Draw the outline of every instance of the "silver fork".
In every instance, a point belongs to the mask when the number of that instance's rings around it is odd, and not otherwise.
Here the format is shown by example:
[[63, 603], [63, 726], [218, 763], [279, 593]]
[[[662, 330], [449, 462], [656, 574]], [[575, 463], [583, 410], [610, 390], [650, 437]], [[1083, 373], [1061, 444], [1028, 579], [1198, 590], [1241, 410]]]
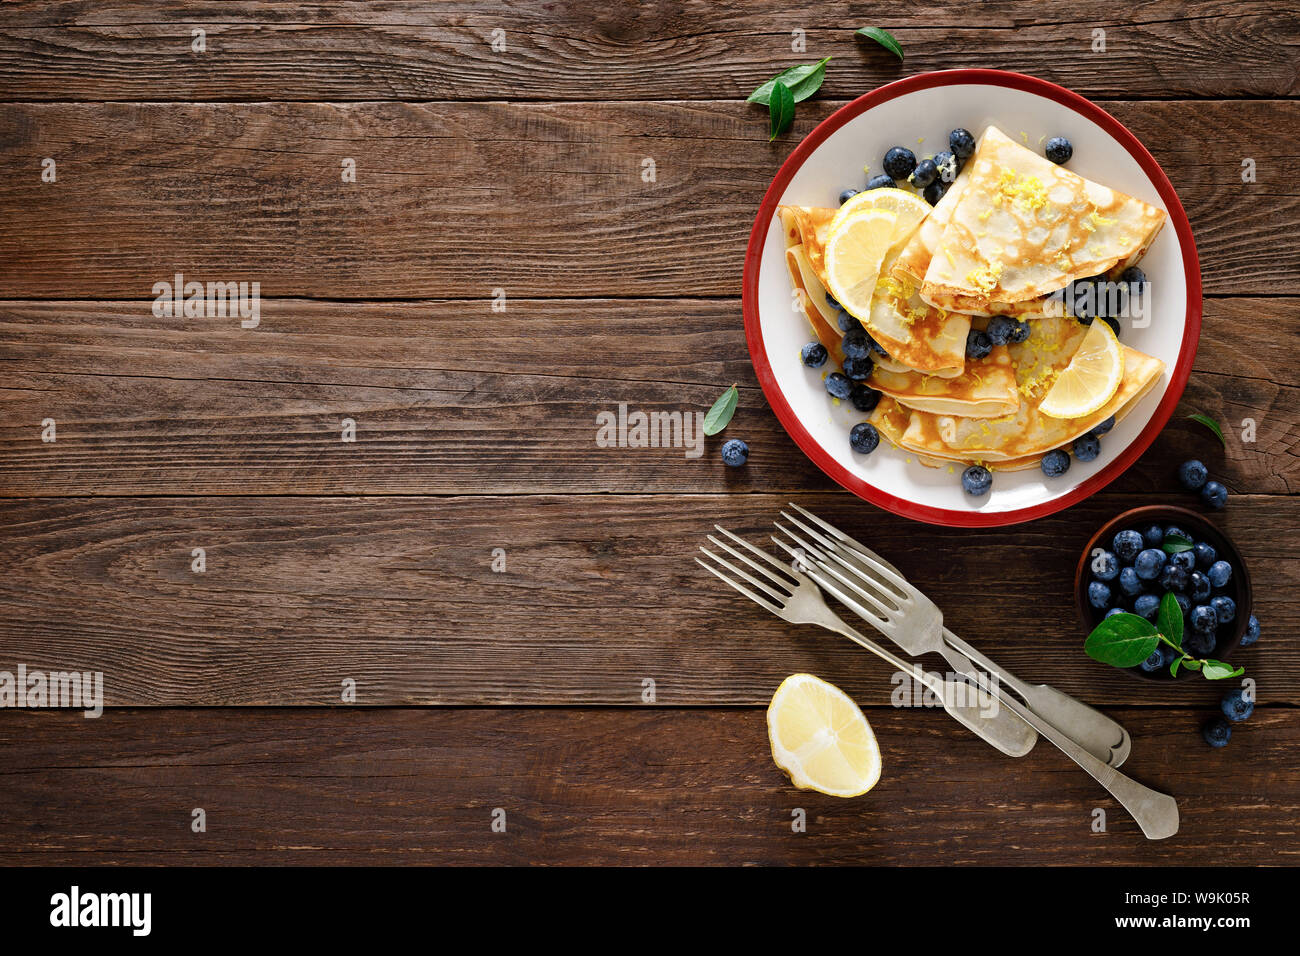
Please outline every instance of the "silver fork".
[[[829, 555], [778, 524], [803, 550], [803, 555], [775, 537], [774, 541], [801, 560], [807, 575], [911, 654], [940, 649], [935, 642], [942, 643], [942, 615], [938, 608], [891, 567], [861, 552], [852, 565], [841, 558], [836, 543], [812, 532], [819, 540], [831, 546]], [[1176, 834], [1180, 820], [1175, 799], [1138, 783], [1106, 763], [1008, 693], [999, 695], [1002, 704], [1029, 724], [1098, 781], [1131, 814], [1149, 839], [1162, 839]], [[782, 516], [807, 531], [812, 530], [783, 511]], [[856, 582], [862, 578], [870, 587]]]
[[1038, 736], [1030, 726], [987, 697], [983, 700], [959, 687], [956, 682], [942, 678], [896, 656], [850, 627], [830, 609], [817, 586], [808, 576], [787, 566], [720, 526], [714, 525], [718, 531], [756, 557], [759, 563], [712, 535], [707, 536], [710, 542], [753, 570], [751, 574], [703, 546], [699, 549], [731, 575], [697, 557], [696, 562], [729, 585], [767, 610], [788, 622], [815, 624], [848, 638], [912, 677], [936, 694], [947, 712], [960, 723], [999, 750], [1011, 756], [1024, 756], [1033, 746]]

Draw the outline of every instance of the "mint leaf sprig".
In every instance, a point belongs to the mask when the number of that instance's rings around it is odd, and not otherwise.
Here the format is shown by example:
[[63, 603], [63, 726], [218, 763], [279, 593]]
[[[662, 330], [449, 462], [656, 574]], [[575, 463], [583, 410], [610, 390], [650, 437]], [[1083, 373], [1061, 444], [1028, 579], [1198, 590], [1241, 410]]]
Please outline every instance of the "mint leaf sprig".
[[748, 98], [746, 102], [769, 106], [769, 143], [791, 128], [795, 113], [795, 105], [806, 100], [816, 93], [824, 82], [826, 66], [832, 58], [828, 56], [815, 63], [803, 64], [787, 69], [761, 84]]
[[1125, 613], [1110, 616], [1099, 623], [1085, 640], [1084, 651], [1093, 659], [1122, 668], [1134, 667], [1151, 656], [1162, 643], [1178, 652], [1170, 665], [1171, 676], [1176, 676], [1180, 668], [1198, 671], [1208, 680], [1217, 680], [1244, 675], [1244, 669], [1215, 659], [1194, 657], [1186, 652], [1181, 645], [1183, 622], [1182, 610], [1173, 594], [1166, 592], [1161, 601], [1155, 625], [1138, 615]]
[[703, 425], [703, 431], [706, 436], [712, 436], [722, 431], [729, 423], [738, 405], [738, 387], [733, 383], [715, 402], [706, 415]]

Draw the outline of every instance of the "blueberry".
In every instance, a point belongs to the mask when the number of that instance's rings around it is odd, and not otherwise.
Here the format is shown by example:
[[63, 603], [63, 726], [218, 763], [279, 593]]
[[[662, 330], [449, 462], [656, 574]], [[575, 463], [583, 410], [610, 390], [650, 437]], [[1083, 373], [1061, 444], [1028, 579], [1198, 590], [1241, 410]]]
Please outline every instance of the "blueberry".
[[1097, 580], [1108, 582], [1115, 579], [1119, 573], [1119, 565], [1116, 556], [1108, 551], [1103, 551], [1090, 562], [1093, 575]]
[[1187, 595], [1182, 593], [1176, 593], [1174, 596], [1183, 617], [1185, 618], [1190, 614], [1191, 606], [1191, 602]]
[[1164, 535], [1164, 529], [1159, 525], [1152, 524], [1141, 531], [1142, 535], [1147, 546], [1153, 548], [1158, 547], [1163, 543]]
[[871, 350], [877, 353], [883, 357], [888, 358], [888, 353], [882, 345], [872, 337], [869, 336], [869, 342]]
[[1201, 499], [1207, 506], [1215, 510], [1222, 510], [1226, 505], [1228, 497], [1228, 492], [1225, 486], [1218, 481], [1210, 480], [1205, 483], [1200, 492]]
[[1140, 552], [1135, 559], [1134, 569], [1138, 578], [1145, 581], [1153, 581], [1158, 577], [1165, 564], [1166, 560], [1164, 552], [1154, 548], [1149, 548]]
[[1097, 458], [1100, 453], [1101, 448], [1099, 439], [1094, 435], [1086, 434], [1076, 439], [1073, 444], [1074, 457], [1083, 462], [1088, 462]]
[[1045, 151], [1046, 158], [1058, 165], [1062, 165], [1071, 159], [1073, 152], [1073, 146], [1067, 138], [1057, 136], [1047, 140]]
[[987, 334], [993, 345], [1005, 345], [1015, 342], [1022, 342], [1029, 336], [1028, 324], [1007, 316], [994, 316], [989, 321], [987, 327]]
[[1203, 657], [1213, 653], [1216, 645], [1214, 632], [1201, 632], [1185, 628], [1181, 646], [1194, 655]]
[[1232, 577], [1232, 568], [1229, 562], [1222, 560], [1218, 560], [1213, 563], [1206, 572], [1206, 576], [1210, 584], [1215, 588], [1224, 588]]
[[1169, 525], [1164, 528], [1165, 541], [1171, 536], [1176, 536], [1190, 541], [1191, 537], [1181, 527], [1174, 525]]
[[1150, 621], [1154, 621], [1157, 615], [1160, 603], [1160, 599], [1152, 594], [1142, 594], [1137, 597], [1134, 603], [1134, 613]]
[[980, 359], [990, 355], [992, 348], [992, 343], [987, 333], [972, 329], [967, 334], [965, 356], [970, 359]]
[[804, 346], [801, 352], [801, 360], [806, 367], [813, 368], [818, 368], [825, 364], [829, 356], [827, 349], [820, 342], [811, 342]]
[[1140, 666], [1141, 670], [1147, 673], [1155, 673], [1161, 671], [1164, 666], [1164, 655], [1162, 651], [1162, 647], [1158, 647], [1148, 658], [1141, 662]]
[[1163, 568], [1158, 579], [1159, 586], [1166, 591], [1181, 591], [1186, 588], [1188, 581], [1188, 570], [1170, 561]]
[[1232, 729], [1229, 723], [1221, 718], [1213, 718], [1202, 727], [1202, 737], [1208, 745], [1215, 748], [1221, 748], [1227, 745], [1232, 735]]
[[934, 206], [939, 203], [946, 191], [947, 185], [941, 179], [937, 179], [923, 189], [923, 198], [929, 205]]
[[1117, 281], [1129, 285], [1138, 284], [1146, 282], [1146, 276], [1142, 269], [1136, 266], [1130, 266], [1123, 271]]
[[1118, 339], [1121, 335], [1121, 326], [1117, 318], [1102, 315], [1098, 317], [1109, 326]]
[[872, 412], [881, 399], [881, 392], [862, 383], [855, 383], [852, 388], [850, 400], [856, 410], [863, 412]]
[[938, 180], [946, 185], [950, 185], [956, 178], [963, 163], [950, 151], [942, 151], [934, 156], [933, 160], [939, 171], [939, 176]]
[[1189, 574], [1194, 570], [1195, 562], [1194, 553], [1190, 550], [1169, 555], [1168, 562], [1181, 568]]
[[1143, 586], [1135, 571], [1132, 567], [1123, 567], [1120, 572], [1118, 578], [1120, 589], [1126, 595], [1131, 597], [1140, 593]]
[[976, 146], [974, 138], [970, 132], [963, 128], [958, 128], [951, 131], [949, 135], [949, 145], [952, 152], [957, 157], [963, 160], [967, 159], [974, 153]]
[[826, 304], [833, 310], [843, 313], [844, 309], [833, 296], [826, 292], [825, 296]]
[[858, 190], [851, 188], [847, 188], [839, 194], [838, 202], [841, 206], [854, 196], [858, 194]]
[[1193, 549], [1196, 566], [1204, 570], [1209, 568], [1217, 560], [1217, 552], [1215, 548], [1206, 542], [1196, 542]]
[[1186, 461], [1179, 467], [1178, 476], [1180, 482], [1186, 490], [1194, 492], [1200, 490], [1205, 484], [1208, 478], [1208, 471], [1206, 467], [1201, 461], [1193, 459]]
[[850, 432], [850, 445], [854, 451], [863, 454], [869, 454], [876, 449], [879, 443], [879, 433], [871, 423], [863, 422], [854, 426]]
[[1254, 708], [1254, 701], [1245, 692], [1243, 688], [1238, 687], [1227, 692], [1221, 701], [1220, 708], [1223, 714], [1229, 721], [1236, 722], [1244, 721], [1252, 715]]
[[844, 399], [849, 399], [852, 388], [852, 382], [845, 376], [838, 372], [832, 372], [827, 377], [825, 381], [825, 385], [827, 392], [835, 398]]
[[923, 188], [935, 181], [939, 174], [939, 169], [932, 159], [924, 159], [919, 162], [910, 177], [913, 185], [919, 188]]
[[1211, 598], [1210, 606], [1214, 609], [1218, 623], [1223, 624], [1228, 623], [1235, 619], [1236, 611], [1236, 605], [1234, 600], [1227, 596], [1222, 595]]
[[1121, 561], [1125, 563], [1131, 563], [1143, 547], [1143, 537], [1135, 530], [1122, 530], [1114, 536], [1112, 544], [1113, 550]]
[[724, 463], [730, 467], [741, 467], [746, 463], [749, 452], [748, 446], [744, 441], [737, 439], [730, 439], [724, 443], [721, 449], [721, 456]]
[[1199, 604], [1193, 607], [1190, 618], [1192, 630], [1211, 635], [1219, 625], [1216, 611], [1212, 606], [1205, 604]]
[[1113, 415], [1090, 430], [1090, 434], [1100, 437], [1112, 430], [1116, 422], [1115, 416]]
[[987, 494], [990, 489], [992, 481], [991, 472], [985, 467], [978, 465], [972, 465], [963, 471], [961, 481], [963, 488], [967, 494], [977, 497]]
[[1202, 602], [1208, 599], [1212, 590], [1211, 584], [1207, 576], [1198, 571], [1193, 571], [1189, 576], [1188, 587], [1189, 595], [1194, 601]]
[[842, 338], [841, 347], [846, 357], [863, 358], [870, 356], [870, 336], [860, 325], [849, 330]]
[[914, 153], [909, 149], [899, 146], [895, 146], [886, 153], [883, 162], [885, 172], [895, 180], [905, 180], [913, 171], [916, 167], [917, 163]]
[[862, 357], [846, 357], [843, 363], [843, 374], [852, 381], [857, 382], [865, 381], [871, 375], [874, 365], [873, 360], [868, 356]]
[[1115, 615], [1126, 613], [1123, 607], [1113, 607], [1105, 612], [1104, 618], [1108, 618]]
[[840, 311], [837, 316], [837, 324], [841, 332], [847, 333], [856, 328], [861, 328], [860, 323], [850, 314], [846, 311]]
[[1099, 609], [1104, 609], [1110, 606], [1112, 599], [1112, 593], [1111, 588], [1106, 584], [1098, 581], [1094, 581], [1089, 584], [1088, 591], [1088, 597], [1090, 605], [1094, 608]]
[[1043, 474], [1049, 477], [1057, 477], [1065, 473], [1070, 465], [1070, 457], [1065, 451], [1058, 449], [1045, 453], [1040, 461], [1040, 467]]
[[1240, 642], [1240, 646], [1245, 647], [1253, 644], [1260, 639], [1260, 626], [1256, 617], [1252, 614], [1248, 620], [1247, 629]]
[[890, 175], [883, 173], [872, 177], [867, 183], [865, 187], [867, 191], [882, 188], [889, 188], [895, 186], [895, 181]]

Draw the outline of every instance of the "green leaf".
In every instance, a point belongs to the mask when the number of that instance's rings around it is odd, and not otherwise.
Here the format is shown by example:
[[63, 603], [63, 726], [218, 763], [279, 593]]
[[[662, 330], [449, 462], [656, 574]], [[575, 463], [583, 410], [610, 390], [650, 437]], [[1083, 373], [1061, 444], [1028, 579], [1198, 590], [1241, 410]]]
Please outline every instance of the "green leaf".
[[768, 105], [775, 85], [779, 82], [788, 87], [796, 103], [802, 102], [812, 96], [820, 87], [824, 80], [826, 64], [832, 59], [828, 56], [816, 63], [799, 65], [783, 71], [762, 84], [747, 98], [747, 102]]
[[1170, 668], [1171, 677], [1176, 677], [1179, 669], [1183, 663], [1184, 659], [1180, 657], [1175, 657], [1171, 663]]
[[891, 34], [881, 28], [873, 27], [864, 27], [856, 31], [856, 35], [866, 37], [874, 41], [896, 56], [901, 62], [905, 58], [901, 46]]
[[769, 142], [773, 141], [790, 127], [793, 121], [795, 109], [793, 96], [789, 88], [782, 83], [777, 83], [774, 87], [769, 106], [770, 121], [769, 126]]
[[1192, 540], [1185, 535], [1180, 533], [1167, 533], [1162, 544], [1163, 550], [1168, 554], [1174, 554], [1192, 550], [1193, 544]]
[[1229, 678], [1244, 674], [1244, 668], [1239, 667], [1235, 668], [1230, 664], [1212, 659], [1205, 659], [1203, 663], [1203, 676], [1209, 680], [1217, 680]]
[[1093, 659], [1122, 668], [1136, 666], [1149, 657], [1159, 644], [1159, 633], [1151, 623], [1138, 615], [1123, 613], [1106, 618], [1097, 625], [1085, 641], [1084, 650]]
[[1162, 597], [1157, 618], [1157, 628], [1162, 635], [1177, 647], [1181, 647], [1181, 641], [1183, 630], [1183, 617], [1181, 608], [1172, 592], [1166, 592]]
[[1212, 431], [1218, 438], [1226, 449], [1226, 441], [1222, 429], [1215, 419], [1207, 415], [1200, 413], [1193, 413], [1186, 417], [1203, 425]]
[[1194, 671], [1200, 671], [1202, 667], [1203, 662], [1202, 660], [1188, 657], [1188, 658], [1183, 659], [1183, 665], [1186, 669]]
[[705, 435], [714, 435], [723, 430], [731, 420], [738, 404], [738, 390], [734, 384], [717, 399], [705, 417], [703, 429]]

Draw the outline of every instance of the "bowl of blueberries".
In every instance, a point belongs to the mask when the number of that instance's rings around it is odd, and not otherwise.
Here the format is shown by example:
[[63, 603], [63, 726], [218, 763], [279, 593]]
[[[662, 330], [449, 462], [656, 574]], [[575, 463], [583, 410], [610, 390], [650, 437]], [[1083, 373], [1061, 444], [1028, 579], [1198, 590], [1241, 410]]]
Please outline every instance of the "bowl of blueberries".
[[[1243, 641], [1252, 642], [1247, 633], [1252, 617], [1252, 590], [1247, 566], [1232, 541], [1203, 516], [1178, 506], [1149, 505], [1126, 511], [1105, 524], [1092, 537], [1081, 555], [1076, 574], [1076, 603], [1086, 634], [1108, 615], [1129, 612], [1155, 622], [1164, 593], [1173, 593], [1182, 611], [1184, 625], [1182, 645], [1191, 656], [1226, 661]], [[1141, 679], [1178, 680], [1190, 673], [1185, 668], [1173, 679], [1168, 668], [1176, 652], [1162, 645], [1147, 661], [1126, 671]]]

